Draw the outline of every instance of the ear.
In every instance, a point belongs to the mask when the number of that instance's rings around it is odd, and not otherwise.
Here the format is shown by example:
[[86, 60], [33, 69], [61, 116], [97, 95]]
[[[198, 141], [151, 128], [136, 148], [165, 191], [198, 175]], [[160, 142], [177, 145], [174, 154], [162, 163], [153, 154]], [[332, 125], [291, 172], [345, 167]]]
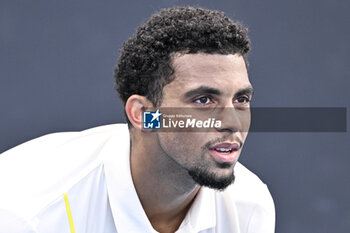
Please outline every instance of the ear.
[[142, 130], [143, 126], [143, 112], [148, 108], [154, 107], [153, 106], [153, 104], [146, 97], [139, 95], [133, 95], [128, 98], [128, 99], [125, 105], [125, 111], [127, 116], [133, 127], [137, 129]]

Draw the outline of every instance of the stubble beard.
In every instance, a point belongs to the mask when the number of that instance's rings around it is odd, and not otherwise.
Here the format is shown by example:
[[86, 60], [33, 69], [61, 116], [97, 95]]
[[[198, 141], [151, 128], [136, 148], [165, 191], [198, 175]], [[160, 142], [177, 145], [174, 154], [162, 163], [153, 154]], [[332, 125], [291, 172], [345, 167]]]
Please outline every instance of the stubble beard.
[[232, 167], [232, 172], [228, 175], [219, 175], [216, 173], [212, 171], [206, 166], [200, 166], [200, 165], [193, 167], [188, 170], [188, 173], [192, 178], [198, 185], [203, 186], [221, 191], [225, 190], [228, 186], [234, 183], [235, 178], [233, 166], [232, 164], [224, 163], [220, 163], [222, 164], [217, 164], [219, 165], [221, 169], [230, 169], [227, 167]]
[[[225, 190], [229, 185], [233, 184], [235, 180], [234, 169], [235, 164], [229, 163], [225, 163], [227, 162], [221, 163], [215, 162], [215, 165], [205, 164], [199, 164], [192, 167], [188, 169], [188, 173], [192, 178], [198, 185], [203, 186], [221, 191]], [[202, 152], [201, 161], [206, 161], [206, 151], [210, 150], [210, 147], [216, 143], [222, 142], [231, 136], [228, 136], [207, 142], [202, 148]], [[211, 166], [215, 166], [219, 169], [232, 169], [228, 175], [222, 175], [218, 174], [210, 169]]]

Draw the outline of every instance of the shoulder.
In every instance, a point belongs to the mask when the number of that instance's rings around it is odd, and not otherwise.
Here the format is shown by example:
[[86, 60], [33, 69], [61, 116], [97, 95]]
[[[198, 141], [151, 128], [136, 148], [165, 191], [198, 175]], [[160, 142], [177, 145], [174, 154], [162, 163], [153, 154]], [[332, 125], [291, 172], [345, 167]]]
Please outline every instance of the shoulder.
[[123, 124], [116, 124], [98, 127], [78, 132], [68, 132], [49, 134], [27, 142], [7, 151], [0, 155], [0, 185], [2, 188], [0, 195], [0, 209], [6, 209], [13, 213], [25, 216], [31, 216], [59, 196], [69, 188], [83, 178], [93, 170], [103, 163], [100, 155], [104, 145], [111, 137], [119, 132], [124, 131], [127, 126]]
[[233, 200], [234, 206], [237, 210], [240, 221], [240, 226], [243, 232], [257, 232], [256, 230], [260, 228], [259, 232], [274, 232], [275, 218], [275, 209], [272, 197], [266, 185], [260, 179], [260, 178], [240, 163], [237, 163], [235, 167], [235, 182], [223, 192], [223, 197], [229, 199]]
[[0, 162], [7, 161], [11, 161], [10, 156], [17, 156], [23, 152], [34, 151], [44, 151], [50, 149], [50, 150], [54, 149], [61, 148], [68, 146], [73, 143], [79, 142], [83, 143], [84, 141], [99, 138], [103, 139], [110, 136], [112, 134], [117, 130], [124, 127], [124, 124], [113, 124], [111, 125], [106, 125], [93, 128], [81, 131], [75, 132], [61, 132], [48, 134], [31, 140], [17, 146], [5, 152], [0, 155]]

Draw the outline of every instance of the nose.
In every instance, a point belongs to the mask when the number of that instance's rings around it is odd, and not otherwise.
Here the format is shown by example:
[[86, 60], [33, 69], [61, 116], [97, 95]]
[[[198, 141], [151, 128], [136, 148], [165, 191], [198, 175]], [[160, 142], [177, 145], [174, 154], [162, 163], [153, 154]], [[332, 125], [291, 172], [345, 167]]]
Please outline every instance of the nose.
[[216, 129], [220, 132], [227, 132], [231, 133], [238, 132], [243, 132], [244, 130], [244, 125], [246, 121], [247, 123], [248, 118], [247, 114], [249, 114], [249, 123], [250, 121], [250, 113], [247, 113], [247, 111], [238, 110], [233, 107], [226, 107], [221, 110], [219, 114], [219, 118], [217, 119], [221, 120], [221, 127], [220, 127]]

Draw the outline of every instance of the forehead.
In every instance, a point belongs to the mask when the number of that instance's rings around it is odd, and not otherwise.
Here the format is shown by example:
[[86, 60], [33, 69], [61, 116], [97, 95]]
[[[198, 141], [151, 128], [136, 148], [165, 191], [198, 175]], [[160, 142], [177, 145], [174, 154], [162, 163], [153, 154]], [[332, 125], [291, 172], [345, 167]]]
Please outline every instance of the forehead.
[[204, 69], [214, 72], [226, 71], [228, 69], [232, 72], [239, 71], [243, 66], [245, 70], [245, 62], [242, 55], [238, 54], [226, 54], [228, 55], [220, 54], [211, 54], [203, 53], [187, 54], [175, 53], [172, 58], [172, 64], [176, 72], [178, 73], [196, 71], [200, 71]]
[[174, 69], [174, 75], [175, 77], [173, 81], [164, 87], [164, 95], [168, 91], [175, 90], [178, 94], [190, 89], [205, 85], [206, 86], [210, 86], [221, 90], [229, 94], [237, 89], [248, 86], [250, 85], [245, 62], [243, 58], [240, 54], [231, 54], [227, 55], [217, 54], [212, 54], [198, 53], [196, 54], [174, 54], [172, 61], [172, 65]]

